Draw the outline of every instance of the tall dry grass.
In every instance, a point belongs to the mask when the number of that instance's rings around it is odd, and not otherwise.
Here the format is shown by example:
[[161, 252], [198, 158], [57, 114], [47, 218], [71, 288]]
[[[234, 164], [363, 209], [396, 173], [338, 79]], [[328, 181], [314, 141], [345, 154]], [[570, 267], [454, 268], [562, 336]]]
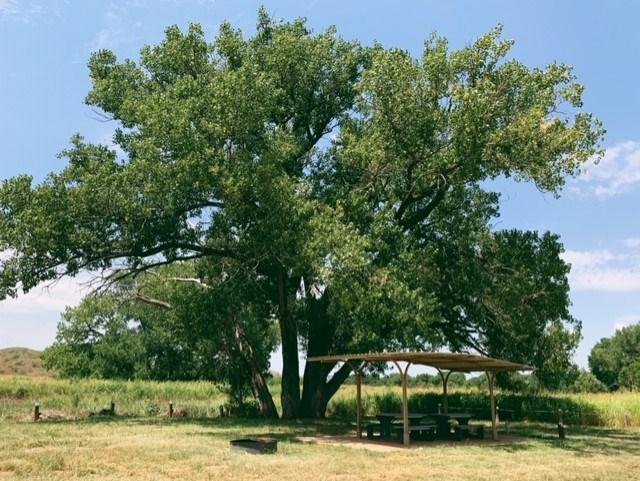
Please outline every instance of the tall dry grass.
[[191, 417], [211, 417], [217, 414], [220, 406], [227, 401], [227, 396], [218, 385], [208, 382], [172, 382], [101, 380], [90, 379], [78, 380], [65, 380], [47, 377], [0, 376], [0, 419], [20, 419], [31, 415], [35, 403], [39, 401], [42, 411], [66, 417], [81, 417], [108, 407], [114, 400], [117, 413], [135, 416], [153, 416], [166, 413], [169, 401], [173, 401], [176, 408], [185, 409]]
[[[535, 394], [525, 394], [497, 392], [497, 404], [503, 412], [503, 418], [509, 417], [514, 421], [558, 422], [558, 410], [562, 410], [564, 421], [571, 424], [614, 427], [640, 427], [640, 392], [630, 392], [574, 394], [546, 392]], [[401, 389], [396, 387], [363, 386], [363, 407], [365, 414], [371, 416], [380, 411], [401, 411]], [[448, 402], [451, 410], [471, 411], [477, 419], [489, 419], [489, 396], [485, 391], [474, 389], [456, 389], [449, 393]], [[443, 401], [441, 391], [433, 386], [426, 388], [411, 388], [409, 392], [409, 409], [416, 412], [436, 412]], [[354, 418], [356, 407], [354, 386], [344, 386], [329, 403], [329, 414], [346, 418]]]
[[[161, 415], [167, 413], [169, 401], [173, 401], [176, 408], [185, 409], [190, 417], [214, 417], [219, 415], [219, 407], [229, 400], [221, 386], [208, 382], [167, 382], [99, 380], [66, 380], [42, 377], [0, 376], [0, 419], [25, 419], [31, 416], [35, 401], [40, 402], [43, 411], [66, 417], [77, 418], [107, 407], [114, 400], [117, 413], [145, 417]], [[498, 406], [503, 410], [513, 411], [512, 420], [520, 421], [556, 422], [559, 408], [563, 410], [565, 422], [572, 424], [614, 427], [640, 427], [640, 393], [627, 392], [583, 394], [542, 393], [535, 395], [497, 392]], [[401, 407], [401, 390], [395, 387], [363, 386], [363, 401], [365, 414], [372, 416], [379, 411], [399, 411]], [[489, 400], [487, 392], [471, 389], [455, 389], [449, 395], [450, 408], [471, 411], [477, 419], [489, 419]], [[345, 384], [329, 403], [328, 415], [340, 418], [355, 419], [355, 387]], [[410, 388], [410, 409], [417, 412], [435, 412], [442, 401], [441, 392], [435, 387], [425, 388]], [[272, 379], [270, 386], [275, 402], [279, 405], [279, 379]]]

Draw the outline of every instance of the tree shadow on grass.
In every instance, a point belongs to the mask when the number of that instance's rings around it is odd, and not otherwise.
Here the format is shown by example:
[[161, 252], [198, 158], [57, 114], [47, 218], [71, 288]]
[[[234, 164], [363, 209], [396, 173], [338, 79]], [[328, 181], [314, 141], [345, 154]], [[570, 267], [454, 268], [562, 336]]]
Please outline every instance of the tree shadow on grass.
[[120, 415], [113, 416], [95, 416], [77, 419], [53, 419], [43, 420], [38, 423], [49, 425], [75, 425], [79, 426], [96, 425], [115, 425], [136, 427], [151, 426], [161, 427], [176, 426], [189, 426], [205, 428], [201, 431], [185, 432], [191, 436], [209, 436], [224, 439], [230, 439], [236, 437], [269, 437], [284, 441], [299, 442], [298, 437], [319, 435], [345, 435], [354, 431], [354, 426], [341, 420], [319, 420], [315, 419], [301, 420], [275, 420], [255, 418], [243, 418], [229, 417], [225, 418], [159, 417], [143, 417]]
[[[536, 441], [550, 448], [572, 452], [579, 456], [586, 456], [630, 454], [640, 456], [640, 431], [596, 427], [566, 426], [566, 437], [563, 441], [558, 438], [557, 426], [546, 424], [523, 424], [513, 426], [512, 431], [516, 434]], [[527, 443], [520, 446], [495, 446], [496, 449], [517, 450], [524, 450], [534, 447], [533, 443]]]

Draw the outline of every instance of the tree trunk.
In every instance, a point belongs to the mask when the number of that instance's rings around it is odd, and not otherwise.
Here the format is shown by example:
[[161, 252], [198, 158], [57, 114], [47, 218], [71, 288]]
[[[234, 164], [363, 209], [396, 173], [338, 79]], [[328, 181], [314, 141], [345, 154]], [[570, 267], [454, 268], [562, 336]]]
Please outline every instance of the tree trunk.
[[281, 391], [282, 417], [288, 419], [300, 417], [300, 385], [298, 351], [298, 335], [296, 321], [289, 315], [289, 311], [287, 294], [287, 280], [283, 271], [281, 270], [278, 275], [278, 316], [281, 338], [282, 353], [283, 365]]
[[261, 415], [266, 418], [278, 419], [279, 416], [274, 402], [264, 377], [260, 371], [256, 369], [255, 363], [251, 368], [251, 379], [252, 389], [256, 398], [258, 401]]
[[278, 419], [278, 413], [266, 381], [256, 361], [253, 349], [249, 342], [247, 342], [242, 325], [236, 319], [235, 334], [239, 349], [248, 368], [250, 373], [251, 385], [253, 393], [258, 402], [261, 415], [266, 418]]
[[[325, 418], [328, 403], [352, 372], [352, 367], [348, 364], [343, 364], [333, 375], [328, 381], [327, 378], [327, 370], [323, 376], [317, 372], [305, 369], [305, 380], [302, 402], [302, 408], [301, 412], [304, 417], [317, 418]], [[329, 372], [336, 364], [329, 364], [328, 370]], [[320, 363], [310, 363], [314, 365]]]
[[305, 367], [303, 382], [303, 389], [301, 405], [301, 416], [305, 418], [324, 418], [326, 414], [326, 409], [328, 401], [325, 394], [327, 376], [334, 364], [311, 363], [307, 363]]
[[[327, 377], [336, 364], [332, 363], [314, 363], [306, 363], [304, 374], [301, 413], [302, 417], [317, 418], [325, 417], [328, 402], [335, 393], [346, 377], [338, 384], [338, 380], [342, 378], [342, 375], [332, 377], [333, 383], [327, 381]], [[334, 326], [327, 314], [329, 293], [328, 289], [320, 299], [309, 299], [309, 320], [308, 345], [307, 353], [308, 357], [325, 355], [329, 353], [331, 345], [335, 332]]]

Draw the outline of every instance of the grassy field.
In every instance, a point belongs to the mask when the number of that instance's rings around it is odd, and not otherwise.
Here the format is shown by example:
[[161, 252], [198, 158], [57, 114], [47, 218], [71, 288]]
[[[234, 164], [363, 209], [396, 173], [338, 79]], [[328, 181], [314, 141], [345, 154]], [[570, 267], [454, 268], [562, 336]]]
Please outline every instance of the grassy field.
[[[353, 418], [348, 417], [353, 401], [353, 386], [344, 386], [331, 406], [344, 416], [316, 422], [270, 422], [216, 417], [227, 395], [211, 383], [169, 383], [84, 380], [78, 381], [0, 375], [0, 479], [66, 480], [71, 479], [116, 480], [150, 480], [187, 479], [191, 481], [272, 479], [277, 480], [395, 480], [432, 478], [442, 480], [636, 480], [640, 471], [640, 429], [634, 427], [623, 429], [569, 425], [567, 441], [558, 441], [554, 425], [528, 422], [512, 423], [512, 432], [525, 438], [518, 443], [473, 445], [426, 445], [408, 450], [400, 448], [383, 451], [373, 451], [355, 446], [302, 442], [307, 437], [353, 435]], [[279, 439], [279, 452], [271, 456], [253, 456], [229, 450], [229, 439], [244, 435], [266, 435]], [[620, 394], [571, 397], [573, 402], [584, 402], [604, 412], [626, 411], [640, 404], [639, 394]], [[370, 412], [383, 402], [394, 402], [398, 390], [366, 386], [365, 406]], [[188, 411], [189, 418], [167, 419], [165, 409], [169, 400]], [[117, 417], [88, 417], [88, 413], [107, 406], [112, 399], [116, 401]], [[413, 389], [414, 403], [438, 397], [433, 389]], [[35, 424], [31, 419], [34, 401], [40, 401], [46, 419]], [[455, 392], [453, 398], [479, 400], [480, 392]]]
[[[348, 446], [301, 442], [302, 436], [338, 435], [350, 432], [351, 427], [343, 423], [330, 422], [269, 423], [255, 420], [201, 419], [116, 418], [32, 423], [9, 421], [0, 422], [0, 479], [59, 480], [79, 479], [110, 480], [167, 480], [171, 479], [208, 480], [405, 480], [409, 479], [476, 480], [636, 480], [640, 469], [640, 434], [639, 430], [618, 430], [595, 428], [573, 430], [564, 444], [558, 441], [550, 427], [524, 424], [516, 426], [516, 431], [527, 438], [522, 442], [507, 444], [486, 444], [481, 446], [429, 445], [408, 449], [401, 448], [377, 451]], [[266, 456], [254, 456], [229, 450], [230, 438], [245, 435], [265, 435], [279, 439], [278, 454]]]
[[[39, 401], [45, 414], [68, 419], [79, 419], [109, 406], [111, 400], [115, 402], [118, 413], [131, 416], [160, 416], [167, 413], [169, 400], [178, 408], [186, 410], [190, 417], [207, 418], [219, 416], [219, 407], [227, 402], [227, 394], [214, 384], [206, 382], [164, 382], [140, 381], [64, 380], [48, 377], [0, 376], [0, 420], [22, 420], [30, 418], [35, 401]], [[640, 427], [640, 393], [619, 392], [595, 394], [575, 394], [543, 393], [535, 396], [498, 393], [498, 404], [503, 409], [513, 409], [516, 421], [557, 422], [557, 409], [563, 409], [567, 423], [611, 427]], [[363, 389], [365, 415], [373, 415], [378, 411], [400, 410], [400, 389], [366, 385]], [[472, 412], [476, 418], [489, 420], [487, 392], [482, 391], [458, 389], [451, 392], [449, 398], [450, 406]], [[442, 399], [438, 388], [416, 388], [410, 388], [410, 409], [420, 412], [434, 412]], [[344, 419], [355, 419], [354, 386], [345, 385], [329, 404], [329, 414]], [[279, 385], [275, 379], [270, 387], [275, 401], [279, 405]]]
[[35, 402], [39, 402], [44, 416], [72, 419], [84, 418], [91, 412], [97, 412], [109, 406], [111, 401], [116, 402], [116, 411], [123, 416], [160, 416], [167, 413], [169, 401], [173, 401], [176, 408], [184, 409], [190, 417], [213, 417], [219, 415], [219, 407], [227, 402], [227, 396], [217, 385], [207, 382], [172, 382], [93, 380], [64, 380], [47, 377], [0, 376], [0, 420], [23, 420], [31, 418]]
[[0, 375], [40, 376], [45, 376], [47, 373], [42, 364], [41, 356], [42, 352], [26, 348], [5, 348], [0, 350]]

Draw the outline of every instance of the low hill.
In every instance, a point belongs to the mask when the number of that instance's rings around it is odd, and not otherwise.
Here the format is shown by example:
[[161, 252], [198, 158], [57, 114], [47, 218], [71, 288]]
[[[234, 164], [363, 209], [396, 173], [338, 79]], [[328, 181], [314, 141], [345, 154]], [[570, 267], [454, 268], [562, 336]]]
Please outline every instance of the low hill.
[[6, 348], [0, 350], [0, 375], [47, 376], [47, 371], [42, 367], [41, 351], [34, 350], [26, 348]]

